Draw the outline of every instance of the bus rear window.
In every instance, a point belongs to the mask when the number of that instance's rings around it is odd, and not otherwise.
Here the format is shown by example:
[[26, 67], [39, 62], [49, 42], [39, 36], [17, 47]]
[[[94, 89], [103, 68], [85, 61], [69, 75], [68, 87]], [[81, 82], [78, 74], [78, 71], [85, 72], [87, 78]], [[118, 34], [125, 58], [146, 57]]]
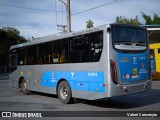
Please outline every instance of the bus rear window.
[[117, 26], [113, 26], [113, 46], [115, 49], [122, 50], [146, 50], [147, 48], [147, 34], [145, 30], [140, 28], [135, 27]]

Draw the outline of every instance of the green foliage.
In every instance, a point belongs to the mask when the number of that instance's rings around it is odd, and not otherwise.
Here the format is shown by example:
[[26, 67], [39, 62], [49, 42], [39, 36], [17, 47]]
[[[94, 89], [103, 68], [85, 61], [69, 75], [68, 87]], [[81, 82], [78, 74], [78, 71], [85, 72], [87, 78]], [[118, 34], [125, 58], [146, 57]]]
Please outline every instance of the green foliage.
[[4, 28], [0, 29], [0, 44], [1, 42], [0, 47], [0, 65], [8, 65], [9, 61], [9, 54], [10, 46], [21, 43], [27, 42], [27, 40], [22, 36], [20, 36], [20, 31], [12, 27], [2, 27]]
[[149, 44], [158, 43], [157, 40], [149, 40]]
[[13, 34], [17, 36], [21, 35], [20, 34], [20, 31], [15, 28], [11, 27], [3, 27], [2, 30], [6, 31], [8, 33]]
[[117, 16], [116, 19], [116, 23], [130, 24], [136, 25], [140, 25], [140, 23], [138, 19], [138, 16], [137, 16], [134, 18], [129, 19], [125, 17], [119, 16]]
[[86, 23], [87, 23], [86, 27], [87, 29], [90, 28], [95, 27], [93, 26], [94, 22], [89, 19]]
[[[141, 25], [141, 24], [138, 19], [138, 16], [137, 16], [134, 18], [129, 19], [126, 17], [121, 16], [117, 16], [116, 19], [116, 23], [132, 24], [135, 25]], [[143, 19], [144, 17], [145, 23], [146, 25], [155, 24], [160, 24], [160, 16], [158, 16], [155, 12], [152, 19], [151, 16], [147, 15], [143, 12], [141, 12], [142, 14]]]
[[155, 12], [152, 20], [151, 16], [147, 15], [143, 12], [141, 12], [142, 14], [143, 19], [144, 17], [145, 23], [146, 25], [155, 24], [160, 24], [160, 18]]

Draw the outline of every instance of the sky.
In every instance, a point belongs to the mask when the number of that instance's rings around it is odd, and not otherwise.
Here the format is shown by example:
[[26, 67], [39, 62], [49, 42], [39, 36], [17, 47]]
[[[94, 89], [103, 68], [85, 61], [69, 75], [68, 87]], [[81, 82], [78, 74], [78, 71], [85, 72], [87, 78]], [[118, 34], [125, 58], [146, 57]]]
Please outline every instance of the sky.
[[[25, 37], [26, 39], [34, 37], [35, 38], [44, 36], [56, 33], [61, 32], [57, 26], [58, 25], [66, 25], [66, 8], [64, 4], [58, 0], [0, 0], [0, 28], [5, 27], [7, 26], [16, 28], [20, 31], [20, 35]], [[139, 20], [143, 25], [145, 21], [142, 16], [141, 11], [148, 15], [152, 17], [154, 13], [158, 14], [159, 17], [160, 15], [160, 0], [70, 0], [71, 2], [71, 29], [72, 31], [76, 31], [84, 29], [86, 29], [86, 23], [89, 19], [93, 21], [94, 22], [94, 26], [97, 26], [105, 24], [113, 23], [116, 21], [116, 17], [119, 16], [123, 16], [129, 18], [135, 18], [137, 15]], [[102, 6], [97, 8], [97, 6], [101, 6], [99, 5], [104, 5]], [[62, 1], [66, 2], [66, 0]]]

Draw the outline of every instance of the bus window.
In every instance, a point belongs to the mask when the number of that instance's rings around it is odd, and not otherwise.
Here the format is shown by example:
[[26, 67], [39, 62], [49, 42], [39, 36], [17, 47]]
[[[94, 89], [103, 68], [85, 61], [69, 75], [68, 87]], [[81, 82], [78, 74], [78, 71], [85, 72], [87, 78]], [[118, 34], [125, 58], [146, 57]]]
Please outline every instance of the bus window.
[[10, 52], [9, 63], [10, 67], [16, 67], [18, 63], [18, 53], [17, 55], [18, 50], [16, 49], [12, 49]]
[[102, 32], [98, 32], [98, 33], [91, 34], [90, 38], [91, 50], [91, 62], [96, 62], [100, 60], [101, 52], [102, 54], [103, 40], [103, 36]]
[[52, 48], [52, 42], [47, 42], [45, 43], [44, 44], [44, 53], [43, 60], [43, 64], [50, 64], [51, 62]]
[[18, 64], [21, 65], [26, 64], [26, 57], [25, 59], [26, 55], [26, 47], [21, 47], [23, 48], [19, 48], [18, 55], [19, 53]]
[[79, 36], [72, 38], [70, 38], [70, 62], [76, 63], [87, 62], [98, 62], [100, 59], [102, 51], [103, 45], [103, 32], [101, 31], [99, 32], [93, 33], [85, 35]]
[[10, 73], [11, 73], [17, 69], [18, 57], [19, 56], [15, 53], [16, 54], [11, 54], [10, 57], [10, 65], [9, 63], [10, 67]]
[[52, 56], [50, 56], [52, 60], [50, 60], [54, 63], [67, 63], [68, 61], [68, 39], [63, 39], [65, 40], [57, 41], [53, 41], [53, 45]]
[[35, 62], [37, 53], [37, 49], [36, 45], [31, 45], [33, 46], [28, 46], [27, 49], [27, 64], [30, 65], [36, 64], [36, 60]]
[[70, 39], [70, 62], [72, 63], [76, 63], [89, 62], [89, 36], [87, 35], [84, 36], [83, 34], [82, 36], [78, 36]]
[[17, 65], [17, 54], [13, 54], [12, 56], [11, 54], [10, 60], [10, 64], [12, 67], [16, 67]]
[[137, 50], [135, 51], [140, 51], [147, 50], [147, 44], [146, 31], [139, 29], [128, 27], [122, 27], [112, 26], [114, 27], [113, 32], [114, 30], [113, 39], [113, 44], [115, 49], [122, 52], [130, 51]]
[[154, 49], [150, 49], [150, 55], [151, 67], [151, 72], [152, 76], [154, 73], [155, 75], [156, 69], [155, 63], [156, 65], [155, 60]]
[[155, 54], [154, 56], [154, 50], [152, 49], [150, 49], [150, 58], [154, 58]]
[[45, 55], [45, 52], [44, 43], [40, 43], [39, 45], [38, 43], [38, 64], [43, 64], [44, 63], [44, 59], [43, 59]]
[[160, 49], [157, 49], [158, 54], [160, 54]]
[[68, 61], [68, 39], [65, 39], [59, 42], [61, 43], [58, 45], [60, 45], [59, 48], [60, 53], [59, 54], [59, 58], [60, 56], [59, 61], [61, 63], [67, 63]]

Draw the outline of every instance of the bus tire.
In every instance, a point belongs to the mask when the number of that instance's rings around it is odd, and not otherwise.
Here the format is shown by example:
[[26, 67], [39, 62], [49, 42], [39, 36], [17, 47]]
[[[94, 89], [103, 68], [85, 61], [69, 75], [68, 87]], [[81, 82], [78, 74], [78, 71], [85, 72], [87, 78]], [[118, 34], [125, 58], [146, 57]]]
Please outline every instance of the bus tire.
[[58, 85], [58, 97], [60, 101], [61, 102], [65, 104], [68, 104], [73, 102], [72, 93], [71, 89], [68, 83], [69, 82], [63, 81], [59, 83], [61, 84]]
[[29, 95], [30, 93], [30, 92], [27, 88], [27, 83], [25, 79], [23, 79], [21, 83], [21, 89], [23, 94], [25, 95]]

